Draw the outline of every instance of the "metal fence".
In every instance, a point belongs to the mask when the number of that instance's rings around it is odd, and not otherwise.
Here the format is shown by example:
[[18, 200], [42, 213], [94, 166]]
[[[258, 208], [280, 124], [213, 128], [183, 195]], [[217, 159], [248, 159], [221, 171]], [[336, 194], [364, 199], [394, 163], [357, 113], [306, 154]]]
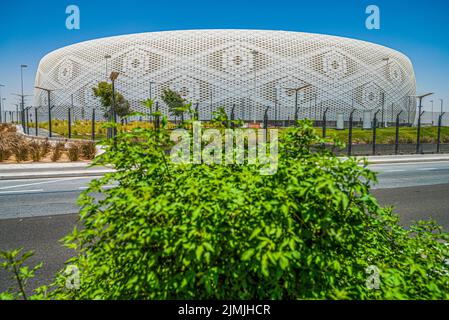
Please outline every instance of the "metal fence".
[[[346, 143], [346, 148], [340, 149], [330, 143], [325, 146], [338, 154], [351, 156], [360, 155], [442, 153], [449, 152], [449, 113], [442, 113], [429, 115], [424, 112], [416, 115], [416, 119], [409, 119], [407, 112], [392, 113], [387, 117], [380, 110], [369, 112], [357, 109], [347, 113], [336, 112], [328, 108], [316, 108], [316, 114], [310, 110], [311, 117], [303, 117], [307, 111], [302, 110], [300, 118], [309, 118], [317, 129], [323, 136], [336, 135]], [[51, 110], [47, 107], [26, 107], [24, 112], [23, 125], [24, 131], [30, 135], [53, 137], [59, 135], [69, 138], [79, 136], [79, 132], [73, 130], [74, 124], [82, 122], [89, 132], [84, 132], [82, 138], [96, 140], [98, 136], [99, 124], [107, 120], [101, 108], [95, 107], [76, 108], [66, 105], [52, 106]], [[279, 119], [276, 108], [266, 107], [262, 121], [252, 121], [244, 120], [247, 126], [282, 128], [296, 125], [294, 113], [286, 119]], [[193, 106], [201, 121], [210, 121], [213, 117], [213, 112], [209, 105], [205, 107], [197, 104]], [[2, 115], [2, 122], [22, 123], [22, 113], [18, 111], [4, 111]], [[244, 116], [237, 106], [225, 109], [230, 119], [240, 119]], [[125, 119], [126, 123], [135, 121], [150, 122], [154, 120], [149, 116], [138, 116]], [[59, 125], [58, 121], [66, 123], [63, 132], [54, 127]], [[171, 121], [179, 123], [180, 119], [170, 116]], [[186, 113], [184, 119], [190, 118]]]

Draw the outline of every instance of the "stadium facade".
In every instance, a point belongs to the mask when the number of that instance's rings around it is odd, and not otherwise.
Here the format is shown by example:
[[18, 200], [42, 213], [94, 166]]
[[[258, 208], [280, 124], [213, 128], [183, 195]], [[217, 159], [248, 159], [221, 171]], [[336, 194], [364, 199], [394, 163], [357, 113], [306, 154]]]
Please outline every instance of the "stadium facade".
[[[328, 120], [335, 120], [338, 113], [343, 113], [346, 120], [355, 108], [354, 119], [370, 117], [377, 111], [385, 121], [392, 121], [401, 110], [401, 122], [413, 122], [415, 115], [415, 98], [416, 84], [412, 63], [404, 54], [386, 47], [362, 41], [334, 36], [284, 31], [240, 30], [186, 30], [143, 33], [111, 37], [88, 41], [61, 48], [46, 55], [40, 62], [35, 81], [36, 86], [52, 89], [51, 104], [56, 106], [54, 117], [66, 117], [66, 107], [73, 105], [76, 117], [85, 117], [92, 108], [99, 106], [99, 101], [92, 95], [92, 88], [101, 81], [106, 81], [111, 71], [120, 72], [115, 86], [130, 103], [133, 110], [143, 111], [140, 101], [151, 97], [159, 102], [163, 88], [170, 88], [179, 92], [186, 100], [197, 103], [201, 119], [210, 119], [212, 111], [223, 105], [228, 112], [235, 105], [235, 117], [247, 120], [261, 120], [267, 107], [271, 121], [293, 119], [295, 112], [295, 99], [298, 94], [299, 118], [321, 119], [324, 110], [328, 109], [327, 116]], [[47, 102], [47, 93], [36, 88], [34, 104], [44, 113]], [[167, 114], [166, 106], [160, 101], [160, 109]], [[293, 90], [307, 85], [305, 90]]]

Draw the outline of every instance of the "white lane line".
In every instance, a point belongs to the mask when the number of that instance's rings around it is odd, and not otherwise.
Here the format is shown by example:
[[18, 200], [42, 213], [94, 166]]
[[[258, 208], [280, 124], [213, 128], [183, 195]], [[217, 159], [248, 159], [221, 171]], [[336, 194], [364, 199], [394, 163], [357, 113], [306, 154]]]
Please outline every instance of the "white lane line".
[[[102, 187], [104, 189], [110, 189], [115, 187], [117, 186], [111, 185], [107, 185]], [[77, 189], [82, 190], [86, 190], [89, 188], [87, 187], [80, 187]]]
[[398, 169], [396, 170], [388, 170], [380, 171], [380, 173], [384, 173], [397, 172], [403, 172], [407, 171], [403, 169]]
[[0, 191], [0, 194], [4, 194], [19, 193], [33, 193], [45, 191], [42, 189], [34, 189], [32, 190], [18, 190], [4, 191]]
[[0, 190], [4, 190], [22, 187], [26, 187], [31, 186], [43, 184], [52, 183], [63, 181], [75, 180], [80, 179], [84, 179], [80, 177], [75, 177], [73, 178], [60, 178], [55, 180], [45, 181], [33, 183], [17, 185], [9, 186], [5, 187], [1, 187]]

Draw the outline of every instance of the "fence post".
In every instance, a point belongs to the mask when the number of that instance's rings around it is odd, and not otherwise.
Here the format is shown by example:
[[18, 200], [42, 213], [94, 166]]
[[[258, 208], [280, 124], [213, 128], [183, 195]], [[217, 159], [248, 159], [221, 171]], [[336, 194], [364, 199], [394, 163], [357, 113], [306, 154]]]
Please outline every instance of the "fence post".
[[55, 106], [50, 107], [50, 104], [48, 107], [48, 114], [49, 130], [49, 137], [52, 137], [52, 122], [51, 111]]
[[156, 104], [156, 109], [155, 124], [156, 130], [159, 130], [160, 124], [159, 108], [159, 105], [157, 101]]
[[92, 116], [91, 123], [92, 121], [91, 125], [92, 131], [91, 130], [92, 141], [95, 141], [95, 117], [96, 119], [95, 112], [95, 106], [92, 111]]
[[71, 107], [69, 107], [68, 110], [68, 138], [71, 139], [71, 132], [72, 134], [71, 129]]
[[39, 108], [40, 107], [35, 107], [35, 135], [37, 138], [38, 134], [38, 118], [37, 111]]
[[375, 112], [373, 120], [373, 133], [372, 146], [373, 144], [372, 154], [375, 155], [376, 153], [376, 138], [377, 120], [377, 116], [380, 111], [379, 109], [377, 112]]
[[395, 155], [399, 154], [398, 153], [399, 145], [399, 124], [400, 120], [399, 118], [402, 112], [403, 112], [402, 110], [397, 114], [396, 121], [396, 125], [395, 142]]
[[421, 113], [421, 108], [419, 108], [418, 124], [417, 131], [416, 151], [416, 154], [419, 154], [420, 152], [420, 141], [421, 123], [421, 118], [425, 111], [422, 111]]
[[440, 153], [441, 136], [441, 130], [442, 122], [442, 118], [445, 113], [444, 112], [440, 114], [438, 120], [438, 126], [437, 143], [437, 153]]
[[327, 107], [324, 112], [323, 115], [322, 132], [322, 137], [324, 138], [326, 137], [327, 121], [327, 113], [329, 109], [329, 107]]
[[234, 128], [235, 112], [235, 105], [234, 103], [231, 110], [230, 121], [231, 119], [230, 127], [233, 128]]
[[352, 125], [353, 119], [353, 115], [355, 111], [355, 109], [353, 109], [350, 114], [349, 121], [349, 128], [348, 145], [348, 156], [351, 156], [352, 154], [352, 131], [353, 123]]
[[265, 110], [264, 115], [264, 119], [263, 119], [265, 134], [264, 139], [265, 137], [265, 142], [267, 141], [268, 135], [268, 111], [269, 107], [268, 106]]
[[195, 120], [198, 121], [199, 121], [199, 103], [197, 102], [195, 106]]

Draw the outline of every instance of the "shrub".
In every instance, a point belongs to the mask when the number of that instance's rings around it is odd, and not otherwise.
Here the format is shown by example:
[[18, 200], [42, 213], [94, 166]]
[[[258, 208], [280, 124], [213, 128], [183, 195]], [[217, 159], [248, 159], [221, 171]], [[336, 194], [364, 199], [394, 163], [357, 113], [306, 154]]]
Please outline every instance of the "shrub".
[[54, 162], [58, 161], [61, 157], [63, 152], [65, 149], [65, 143], [63, 142], [59, 142], [53, 147], [53, 151], [51, 156], [51, 160]]
[[70, 143], [67, 150], [68, 152], [68, 156], [70, 161], [79, 161], [81, 152], [81, 148], [79, 143], [75, 142], [71, 142], [73, 143]]
[[[108, 140], [106, 152], [93, 160], [98, 165], [112, 164], [117, 170], [93, 181], [80, 198], [82, 228], [65, 237], [65, 244], [78, 252], [68, 263], [79, 266], [81, 290], [65, 289], [66, 275], [59, 273], [49, 298], [66, 299], [430, 299], [449, 298], [447, 233], [431, 222], [421, 222], [407, 230], [400, 226], [391, 209], [381, 208], [370, 194], [370, 187], [376, 175], [352, 158], [343, 160], [321, 147], [325, 141], [316, 135], [309, 121], [303, 121], [298, 128], [289, 129], [281, 138], [278, 171], [272, 176], [261, 176], [257, 165], [176, 165], [166, 159], [166, 152], [170, 145], [168, 134], [140, 128], [118, 135], [115, 144]], [[377, 291], [366, 286], [370, 270], [379, 270], [381, 283]], [[105, 190], [101, 186], [117, 182], [117, 187]], [[92, 193], [104, 195], [99, 203]]]
[[94, 142], [88, 141], [90, 142], [83, 142], [81, 145], [81, 150], [82, 156], [86, 159], [91, 160], [95, 158], [96, 152], [96, 147]]
[[15, 135], [8, 132], [1, 131], [3, 132], [0, 132], [0, 162], [7, 160], [11, 155], [12, 154], [11, 149], [11, 145], [13, 141]]
[[30, 151], [31, 157], [34, 162], [36, 162], [40, 161], [43, 155], [42, 154], [42, 147], [40, 142], [35, 140], [32, 140], [29, 144]]
[[47, 137], [45, 140], [41, 142], [41, 151], [42, 157], [45, 157], [51, 150], [52, 145], [51, 144], [48, 139]]
[[[398, 224], [398, 218], [388, 209], [381, 208], [369, 192], [376, 175], [353, 159], [343, 160], [320, 147], [325, 141], [315, 134], [310, 122], [302, 122], [300, 127], [288, 130], [281, 140], [278, 172], [271, 176], [261, 176], [257, 166], [241, 165], [175, 165], [168, 161], [162, 146], [168, 146], [168, 136], [163, 132], [156, 137], [152, 131], [140, 128], [118, 136], [116, 146], [109, 144], [106, 153], [96, 158], [96, 164], [111, 164], [118, 170], [93, 183], [80, 199], [83, 228], [66, 237], [66, 244], [80, 253], [68, 262], [80, 267], [81, 287], [76, 293], [64, 289], [65, 278], [61, 272], [56, 283], [58, 289], [53, 293], [56, 298], [99, 299], [331, 299], [340, 298], [363, 299], [408, 299], [448, 298], [449, 286], [446, 261], [449, 257], [447, 245], [448, 235], [432, 223], [420, 223], [406, 230]], [[372, 290], [365, 286], [370, 268], [379, 269], [381, 282], [379, 290]], [[104, 191], [100, 186], [119, 181], [118, 187]], [[92, 192], [104, 194], [104, 199], [98, 204]]]
[[21, 136], [17, 135], [15, 135], [12, 142], [10, 147], [11, 151], [15, 157], [16, 162], [27, 161], [29, 156], [29, 142]]

